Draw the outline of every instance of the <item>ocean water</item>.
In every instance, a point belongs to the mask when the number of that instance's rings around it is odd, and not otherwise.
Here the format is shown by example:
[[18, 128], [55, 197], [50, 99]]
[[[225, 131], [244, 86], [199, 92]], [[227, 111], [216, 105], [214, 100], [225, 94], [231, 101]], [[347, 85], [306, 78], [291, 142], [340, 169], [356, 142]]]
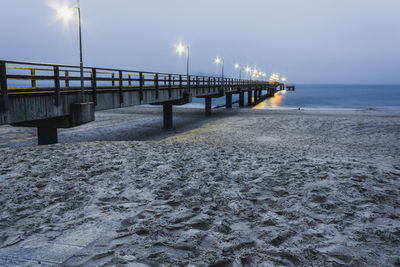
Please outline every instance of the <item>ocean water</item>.
[[[297, 108], [320, 109], [389, 109], [400, 110], [400, 85], [296, 85], [296, 91], [283, 91], [279, 92], [273, 97], [265, 100], [254, 108], [262, 109], [279, 108]], [[187, 106], [198, 107], [204, 107], [204, 99], [193, 98], [193, 102]], [[213, 99], [213, 106], [225, 105], [225, 96], [217, 99]], [[233, 101], [238, 101], [238, 95], [233, 95]], [[245, 95], [245, 102], [247, 105], [247, 92]], [[232, 106], [238, 108], [238, 102]]]

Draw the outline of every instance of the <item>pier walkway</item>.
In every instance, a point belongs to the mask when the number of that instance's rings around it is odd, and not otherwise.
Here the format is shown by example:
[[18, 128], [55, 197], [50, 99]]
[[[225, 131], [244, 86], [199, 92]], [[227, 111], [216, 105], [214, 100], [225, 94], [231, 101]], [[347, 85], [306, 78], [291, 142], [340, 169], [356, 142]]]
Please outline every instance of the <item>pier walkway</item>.
[[[278, 91], [287, 89], [283, 83], [203, 76], [138, 71], [92, 67], [84, 67], [83, 75], [84, 87], [82, 91], [79, 66], [13, 61], [0, 61], [0, 125], [5, 124], [24, 127], [36, 127], [38, 135], [38, 144], [52, 144], [58, 141], [57, 128], [69, 128], [93, 121], [95, 117], [95, 111], [105, 110], [144, 104], [163, 105], [163, 120], [165, 129], [171, 129], [173, 125], [173, 106], [186, 104], [192, 102], [192, 97], [205, 98], [205, 116], [211, 116], [212, 98], [226, 97], [226, 108], [232, 108], [232, 94], [239, 94], [239, 107], [245, 107], [245, 94], [247, 94], [247, 105], [250, 106], [261, 99], [273, 95]], [[294, 86], [287, 88], [294, 90]]]

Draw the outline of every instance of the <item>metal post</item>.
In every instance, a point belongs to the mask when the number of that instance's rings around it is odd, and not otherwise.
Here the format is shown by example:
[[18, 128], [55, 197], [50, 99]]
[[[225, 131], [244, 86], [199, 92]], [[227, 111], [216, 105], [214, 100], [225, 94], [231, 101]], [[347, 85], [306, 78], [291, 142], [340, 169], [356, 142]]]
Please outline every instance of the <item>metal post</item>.
[[81, 101], [84, 102], [86, 101], [85, 97], [84, 86], [83, 62], [82, 47], [81, 28], [81, 23], [80, 0], [78, 0], [78, 4], [77, 8], [78, 12], [78, 17], [79, 33], [79, 37], [80, 55], [80, 71], [81, 89]]
[[186, 50], [186, 54], [187, 68], [187, 76], [189, 76], [189, 59], [190, 53], [189, 46], [187, 43]]

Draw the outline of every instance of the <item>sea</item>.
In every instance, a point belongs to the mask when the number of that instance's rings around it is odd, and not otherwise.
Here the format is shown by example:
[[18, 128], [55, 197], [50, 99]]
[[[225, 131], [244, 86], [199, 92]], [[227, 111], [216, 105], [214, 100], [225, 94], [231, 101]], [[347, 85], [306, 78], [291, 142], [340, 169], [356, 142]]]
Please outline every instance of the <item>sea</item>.
[[[267, 99], [255, 106], [256, 109], [277, 109], [281, 108], [302, 109], [356, 109], [400, 110], [400, 85], [315, 85], [299, 84], [294, 91], [281, 91], [275, 94], [275, 96]], [[191, 107], [204, 107], [204, 99], [200, 98], [193, 98], [193, 102], [184, 106]], [[225, 97], [214, 98], [212, 103], [214, 108], [225, 105]], [[238, 93], [233, 96], [233, 102], [238, 101]], [[237, 108], [239, 103], [234, 103], [232, 108]], [[245, 104], [247, 104], [247, 93], [245, 93]]]

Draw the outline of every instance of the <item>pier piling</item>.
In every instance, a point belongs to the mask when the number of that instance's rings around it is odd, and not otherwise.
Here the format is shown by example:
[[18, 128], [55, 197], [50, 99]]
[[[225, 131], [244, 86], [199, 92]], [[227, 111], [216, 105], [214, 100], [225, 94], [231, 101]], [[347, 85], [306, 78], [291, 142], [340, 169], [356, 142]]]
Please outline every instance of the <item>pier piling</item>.
[[232, 107], [232, 95], [231, 93], [227, 93], [226, 96], [226, 107], [227, 109], [231, 109]]
[[244, 92], [240, 92], [239, 95], [239, 107], [244, 107]]
[[205, 97], [205, 116], [210, 117], [211, 115], [212, 102], [212, 98], [210, 97]]
[[171, 104], [164, 104], [163, 107], [163, 121], [164, 129], [172, 129], [173, 127], [173, 105]]

